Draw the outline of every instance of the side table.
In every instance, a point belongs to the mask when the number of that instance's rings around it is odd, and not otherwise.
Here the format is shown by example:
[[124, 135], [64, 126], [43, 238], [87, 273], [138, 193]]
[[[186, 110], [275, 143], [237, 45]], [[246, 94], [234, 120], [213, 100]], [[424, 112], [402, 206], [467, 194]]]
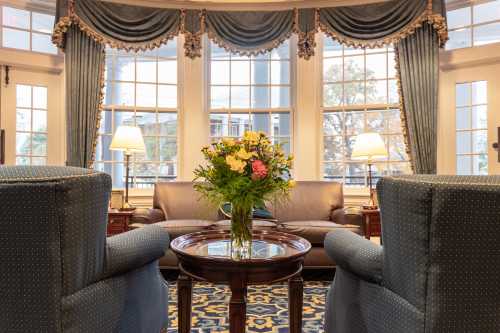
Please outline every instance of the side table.
[[108, 214], [107, 235], [110, 236], [118, 234], [125, 232], [129, 230], [129, 225], [130, 219], [134, 213], [133, 211], [120, 211], [116, 209], [108, 209]]
[[373, 236], [378, 237], [382, 236], [381, 235], [380, 210], [378, 209], [368, 210], [370, 209], [362, 209], [361, 212], [362, 213], [364, 234], [366, 239], [370, 239]]
[[288, 234], [271, 231], [253, 231], [252, 254], [251, 259], [233, 260], [230, 255], [231, 251], [230, 231], [218, 230], [193, 233], [179, 237], [171, 241], [171, 247], [179, 259], [179, 266], [181, 273], [178, 279], [178, 293], [179, 333], [191, 333], [191, 313], [192, 281], [197, 280], [228, 284], [231, 290], [231, 296], [229, 306], [229, 313], [230, 333], [244, 333], [246, 326], [246, 314], [247, 286], [251, 284], [269, 284], [281, 281], [288, 281], [289, 291], [289, 319], [290, 333], [302, 333], [303, 283], [301, 275], [304, 257], [311, 250], [311, 244], [306, 240], [300, 237]]

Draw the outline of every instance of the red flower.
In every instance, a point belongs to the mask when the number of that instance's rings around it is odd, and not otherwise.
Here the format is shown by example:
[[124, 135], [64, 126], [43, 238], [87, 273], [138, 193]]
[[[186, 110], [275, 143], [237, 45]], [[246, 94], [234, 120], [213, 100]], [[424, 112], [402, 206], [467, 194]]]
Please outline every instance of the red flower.
[[253, 170], [252, 178], [255, 178], [260, 179], [266, 177], [268, 172], [267, 168], [264, 163], [260, 160], [256, 160], [252, 162], [252, 172]]

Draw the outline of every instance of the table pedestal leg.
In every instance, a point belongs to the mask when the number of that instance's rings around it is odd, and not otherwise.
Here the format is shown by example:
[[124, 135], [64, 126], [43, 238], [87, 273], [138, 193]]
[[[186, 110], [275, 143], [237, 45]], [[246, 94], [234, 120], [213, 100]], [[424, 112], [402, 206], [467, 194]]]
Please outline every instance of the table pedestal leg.
[[191, 313], [192, 291], [192, 282], [191, 278], [182, 273], [178, 276], [177, 284], [178, 318], [178, 329], [179, 333], [190, 333], [191, 329]]
[[299, 274], [289, 280], [289, 290], [288, 294], [289, 298], [289, 319], [290, 333], [302, 333], [302, 321], [303, 299], [303, 279]]
[[230, 283], [231, 295], [229, 309], [230, 333], [244, 333], [246, 329], [246, 297], [247, 287], [241, 278], [239, 281], [233, 281]]

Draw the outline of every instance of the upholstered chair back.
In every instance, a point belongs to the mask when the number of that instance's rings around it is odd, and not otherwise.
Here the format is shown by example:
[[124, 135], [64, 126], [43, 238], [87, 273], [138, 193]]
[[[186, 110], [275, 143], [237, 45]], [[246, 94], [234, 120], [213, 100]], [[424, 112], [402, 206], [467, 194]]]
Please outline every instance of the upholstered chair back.
[[343, 207], [343, 187], [341, 183], [325, 181], [297, 181], [296, 185], [291, 191], [289, 199], [277, 202], [270, 205], [270, 209], [273, 215], [279, 222], [298, 221], [311, 221], [315, 220], [322, 221], [329, 221], [331, 215], [334, 210]]
[[[381, 211], [384, 254], [383, 263], [383, 280], [386, 287], [404, 298], [424, 314], [426, 326], [430, 331], [439, 332], [455, 327], [462, 329], [475, 327], [480, 331], [488, 331], [488, 327], [493, 328], [498, 321], [498, 310], [500, 306], [500, 234], [497, 230], [500, 223], [500, 176], [478, 177], [421, 175], [417, 176], [391, 177], [382, 179], [377, 186]], [[481, 318], [481, 323], [471, 322], [475, 318]]]
[[0, 261], [0, 300], [2, 307], [0, 314], [0, 326], [9, 327], [29, 327], [33, 324], [24, 321], [36, 321], [41, 332], [59, 332], [61, 298], [84, 288], [99, 278], [103, 271], [105, 252], [107, 213], [111, 180], [108, 175], [85, 169], [62, 167], [5, 167], [0, 167]]
[[162, 210], [165, 216], [166, 220], [173, 220], [194, 219], [215, 221], [219, 219], [218, 207], [208, 202], [200, 193], [195, 190], [191, 181], [177, 181], [175, 182], [160, 182], [155, 185], [153, 204], [154, 207]]

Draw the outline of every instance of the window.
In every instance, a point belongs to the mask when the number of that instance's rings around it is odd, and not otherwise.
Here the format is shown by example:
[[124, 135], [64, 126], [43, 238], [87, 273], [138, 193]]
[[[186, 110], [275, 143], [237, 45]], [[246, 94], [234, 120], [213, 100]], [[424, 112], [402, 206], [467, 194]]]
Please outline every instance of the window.
[[123, 152], [108, 150], [115, 130], [121, 125], [131, 125], [140, 127], [145, 141], [146, 152], [141, 154], [134, 154], [131, 160], [131, 168], [130, 183], [132, 187], [142, 188], [152, 187], [156, 182], [175, 180], [177, 173], [177, 113], [178, 109], [177, 92], [177, 40], [172, 40], [167, 45], [151, 51], [132, 53], [110, 49], [106, 50], [106, 80], [104, 106], [101, 118], [96, 156], [95, 168], [108, 173], [112, 175], [114, 188], [123, 188], [125, 183], [124, 156]]
[[16, 87], [16, 165], [45, 165], [47, 160], [47, 87], [24, 85], [17, 84]]
[[449, 40], [446, 45], [447, 50], [477, 46], [500, 42], [500, 0], [493, 1], [483, 1], [470, 5], [462, 6], [464, 5], [450, 3], [448, 6], [447, 17], [447, 22], [449, 30]]
[[2, 47], [11, 48], [53, 54], [58, 54], [57, 48], [51, 43], [51, 36], [54, 23], [54, 16], [42, 13], [28, 11], [10, 7], [2, 6]]
[[401, 128], [399, 105], [395, 67], [394, 52], [391, 47], [378, 49], [356, 49], [345, 47], [325, 36], [323, 52], [323, 168], [324, 178], [342, 181], [349, 185], [366, 185], [367, 172], [365, 164], [351, 159], [351, 155], [356, 135], [365, 132], [378, 132], [383, 136], [389, 155], [387, 159], [379, 161], [375, 164], [375, 177], [391, 174], [400, 174], [409, 173], [410, 169]]
[[266, 54], [248, 57], [232, 54], [212, 43], [210, 47], [210, 79], [209, 86], [210, 138], [214, 141], [226, 136], [238, 138], [242, 136], [245, 130], [263, 131], [269, 135], [274, 143], [281, 143], [288, 154], [291, 150], [291, 73], [290, 42], [285, 42], [278, 48]]
[[457, 155], [456, 162], [456, 172], [460, 175], [488, 175], [488, 158], [487, 151], [488, 147], [487, 138], [487, 81], [477, 81], [473, 82], [460, 83], [456, 85], [456, 151]]

